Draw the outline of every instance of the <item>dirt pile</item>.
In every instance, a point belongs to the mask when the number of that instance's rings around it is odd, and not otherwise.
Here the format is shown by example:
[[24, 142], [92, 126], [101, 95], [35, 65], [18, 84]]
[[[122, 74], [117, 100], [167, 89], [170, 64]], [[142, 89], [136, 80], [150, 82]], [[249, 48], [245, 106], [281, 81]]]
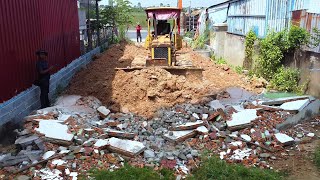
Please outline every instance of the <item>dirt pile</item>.
[[98, 59], [91, 63], [88, 67], [77, 74], [66, 92], [68, 94], [75, 94], [85, 96], [94, 96], [101, 100], [103, 104], [109, 107], [114, 111], [132, 112], [147, 117], [151, 117], [158, 108], [165, 107], [169, 107], [179, 103], [187, 102], [196, 103], [204, 95], [218, 92], [228, 87], [241, 87], [251, 91], [257, 90], [248, 83], [244, 81], [244, 78], [231, 70], [215, 64], [208, 59], [201, 56], [194, 52], [190, 49], [186, 48], [181, 51], [179, 58], [191, 61], [194, 66], [204, 68], [203, 79], [199, 81], [182, 76], [172, 75], [168, 72], [162, 69], [157, 68], [133, 71], [133, 72], [116, 71], [115, 68], [121, 68], [129, 66], [135, 57], [140, 56], [147, 56], [148, 51], [142, 47], [138, 47], [132, 44], [121, 43], [120, 45], [114, 45]]
[[115, 102], [119, 102], [121, 111], [126, 112], [131, 112], [148, 116], [152, 115], [154, 111], [161, 107], [171, 106], [178, 103], [182, 103], [188, 101], [196, 100], [199, 96], [204, 94], [203, 88], [205, 88], [204, 84], [195, 81], [193, 82], [188, 81], [186, 77], [182, 76], [172, 75], [167, 71], [163, 69], [157, 68], [153, 68], [149, 69], [144, 69], [140, 71], [128, 72], [120, 71], [116, 74], [115, 79], [113, 82], [113, 92], [112, 98]]

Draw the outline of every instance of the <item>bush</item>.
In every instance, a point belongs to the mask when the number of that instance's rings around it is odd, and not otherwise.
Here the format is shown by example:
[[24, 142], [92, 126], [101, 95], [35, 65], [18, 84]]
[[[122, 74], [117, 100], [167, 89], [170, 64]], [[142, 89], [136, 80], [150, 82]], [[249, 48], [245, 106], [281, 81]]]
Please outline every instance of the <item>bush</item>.
[[317, 147], [315, 152], [314, 155], [314, 161], [317, 167], [320, 169], [320, 145], [317, 146], [319, 147]]
[[108, 170], [93, 170], [91, 175], [90, 176], [97, 180], [104, 180], [108, 179], [113, 180], [161, 180], [159, 179], [166, 180], [174, 180], [175, 178], [173, 172], [169, 170], [163, 169], [159, 172], [153, 171], [152, 169], [148, 168], [141, 168], [133, 167], [129, 165], [125, 164], [125, 166], [119, 169], [112, 172]]
[[299, 76], [300, 74], [298, 70], [297, 69], [287, 68], [282, 67], [278, 69], [278, 71], [271, 80], [270, 83], [270, 88], [272, 88], [279, 91], [291, 92], [295, 92], [298, 91], [299, 87], [298, 85], [299, 81]]
[[263, 170], [256, 168], [247, 168], [241, 165], [231, 164], [227, 164], [226, 162], [215, 157], [211, 157], [204, 162], [203, 163], [200, 167], [193, 172], [193, 176], [189, 177], [190, 180], [196, 180], [201, 179], [199, 180], [219, 179], [223, 179], [223, 180], [227, 179], [234, 180], [232, 179], [243, 180], [275, 180], [282, 179], [282, 177], [280, 173], [275, 172], [271, 170]]

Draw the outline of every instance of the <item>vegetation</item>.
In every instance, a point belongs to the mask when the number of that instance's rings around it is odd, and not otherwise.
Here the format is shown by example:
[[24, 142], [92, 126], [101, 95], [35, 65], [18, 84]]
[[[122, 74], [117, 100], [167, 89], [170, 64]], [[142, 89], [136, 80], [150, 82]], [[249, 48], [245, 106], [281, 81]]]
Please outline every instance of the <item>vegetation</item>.
[[174, 180], [175, 178], [173, 172], [169, 170], [165, 169], [163, 169], [159, 172], [154, 171], [150, 168], [139, 168], [130, 166], [126, 164], [125, 165], [125, 166], [117, 170], [110, 172], [112, 171], [106, 170], [93, 170], [91, 176], [92, 177], [97, 180], [104, 180], [108, 179], [117, 180], [159, 180]]
[[212, 158], [208, 158], [205, 162], [203, 162], [201, 166], [193, 172], [193, 176], [189, 177], [188, 179], [192, 180], [205, 179], [222, 179], [220, 180], [228, 179], [232, 179], [243, 180], [241, 179], [250, 180], [276, 180], [281, 179], [283, 178], [280, 173], [270, 170], [263, 170], [256, 168], [247, 168], [241, 165], [229, 164], [226, 163], [226, 162], [215, 157], [210, 157]]
[[298, 92], [299, 90], [299, 88], [297, 84], [299, 80], [299, 71], [296, 69], [288, 68], [280, 67], [277, 72], [271, 80], [270, 83], [270, 88], [285, 92]]
[[126, 31], [129, 24], [132, 24], [133, 21], [131, 13], [132, 13], [132, 9], [130, 1], [126, 0], [113, 0], [115, 4], [115, 6], [109, 6], [104, 9], [100, 12], [101, 19], [101, 23], [104, 25], [111, 25], [117, 27], [118, 27], [119, 32], [118, 36], [119, 40], [121, 40], [125, 39]]
[[205, 47], [205, 46], [209, 40], [210, 35], [210, 31], [207, 27], [206, 30], [201, 35], [197, 36], [195, 40], [193, 41], [191, 45], [193, 49], [204, 49]]
[[314, 154], [314, 161], [317, 167], [320, 169], [320, 143], [316, 149], [315, 153]]
[[[269, 87], [276, 90], [290, 92], [300, 92], [301, 94], [302, 87], [299, 87], [299, 71], [296, 69], [288, 68], [284, 68], [282, 64], [284, 57], [286, 53], [294, 52], [295, 49], [299, 48], [303, 45], [305, 45], [309, 42], [310, 36], [308, 32], [305, 29], [292, 25], [289, 30], [284, 30], [280, 32], [269, 32], [265, 38], [259, 41], [260, 51], [256, 69], [255, 74], [266, 79], [271, 83]], [[248, 40], [248, 54], [246, 50], [246, 55], [252, 55], [251, 50], [252, 40]]]
[[254, 31], [252, 30], [250, 30], [246, 37], [245, 42], [245, 59], [247, 68], [251, 68], [253, 64], [254, 45], [254, 44], [257, 39], [257, 37]]

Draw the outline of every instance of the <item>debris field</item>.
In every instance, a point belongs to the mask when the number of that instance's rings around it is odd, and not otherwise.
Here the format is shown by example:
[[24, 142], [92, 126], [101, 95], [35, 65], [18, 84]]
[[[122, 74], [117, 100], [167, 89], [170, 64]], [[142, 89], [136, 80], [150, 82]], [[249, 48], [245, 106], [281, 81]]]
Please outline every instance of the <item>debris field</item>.
[[[168, 108], [160, 108], [151, 120], [131, 113], [113, 113], [97, 99], [93, 97], [69, 96], [63, 96], [59, 98], [55, 106], [37, 111], [32, 115], [26, 117], [25, 130], [16, 130], [19, 135], [15, 143], [17, 148], [12, 152], [3, 153], [0, 157], [0, 163], [2, 174], [8, 174], [10, 178], [21, 174], [38, 179], [76, 179], [80, 174], [86, 177], [90, 176], [89, 170], [93, 168], [114, 170], [123, 166], [125, 161], [134, 166], [141, 167], [148, 167], [158, 170], [162, 168], [173, 169], [177, 175], [185, 176], [191, 173], [193, 169], [201, 165], [201, 155], [205, 150], [231, 163], [240, 163], [246, 166], [272, 169], [273, 162], [288, 158], [289, 154], [294, 151], [302, 151], [302, 145], [317, 139], [320, 134], [314, 127], [319, 126], [320, 120], [319, 113], [320, 101], [310, 96], [306, 96], [269, 100], [252, 94], [240, 88], [229, 88], [224, 92], [216, 95], [217, 99], [213, 99], [197, 104], [184, 103]], [[313, 118], [306, 122], [302, 121], [308, 116]]]
[[320, 106], [320, 100], [310, 96], [303, 96], [275, 99], [268, 99], [262, 94], [258, 95], [264, 86], [264, 82], [260, 80], [250, 81], [243, 76], [238, 75], [226, 66], [216, 65], [208, 59], [204, 58], [188, 49], [184, 49], [180, 54], [180, 59], [190, 59], [195, 66], [204, 68], [203, 79], [199, 81], [182, 76], [173, 75], [162, 69], [154, 68], [139, 70], [131, 72], [115, 71], [115, 67], [125, 67], [130, 66], [132, 60], [146, 51], [133, 45], [123, 43], [119, 45], [114, 45], [105, 53], [76, 75], [65, 94], [57, 99], [56, 103], [51, 107], [35, 111], [24, 119], [24, 129], [16, 129], [18, 136], [12, 148], [0, 152], [0, 178], [12, 179], [16, 177], [27, 179], [78, 179], [80, 175], [84, 177], [90, 177], [91, 168], [114, 170], [122, 167], [125, 162], [137, 167], [148, 167], [158, 170], [165, 168], [172, 169], [178, 177], [183, 177], [192, 174], [193, 170], [201, 165], [201, 155], [205, 152], [209, 152], [207, 156], [216, 156], [230, 163], [238, 163], [248, 167], [257, 167], [265, 169], [273, 169], [276, 162], [290, 158], [292, 154], [305, 151], [304, 145], [318, 139], [320, 135], [318, 129], [320, 122], [319, 110]]

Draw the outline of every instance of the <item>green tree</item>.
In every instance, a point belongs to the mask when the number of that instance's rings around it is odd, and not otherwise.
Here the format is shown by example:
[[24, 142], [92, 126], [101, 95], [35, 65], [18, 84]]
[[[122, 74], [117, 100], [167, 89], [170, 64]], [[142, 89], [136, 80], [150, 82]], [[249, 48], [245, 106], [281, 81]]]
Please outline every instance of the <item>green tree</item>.
[[112, 7], [110, 6], [102, 10], [100, 14], [101, 16], [101, 23], [105, 25], [111, 25], [118, 28], [119, 30], [119, 37], [120, 39], [124, 39], [125, 37], [125, 33], [126, 27], [130, 24], [132, 24], [132, 15], [131, 15], [133, 8], [131, 7], [131, 3], [127, 0], [115, 0], [113, 1], [115, 5]]
[[165, 5], [162, 3], [160, 3], [160, 7], [163, 7]]

